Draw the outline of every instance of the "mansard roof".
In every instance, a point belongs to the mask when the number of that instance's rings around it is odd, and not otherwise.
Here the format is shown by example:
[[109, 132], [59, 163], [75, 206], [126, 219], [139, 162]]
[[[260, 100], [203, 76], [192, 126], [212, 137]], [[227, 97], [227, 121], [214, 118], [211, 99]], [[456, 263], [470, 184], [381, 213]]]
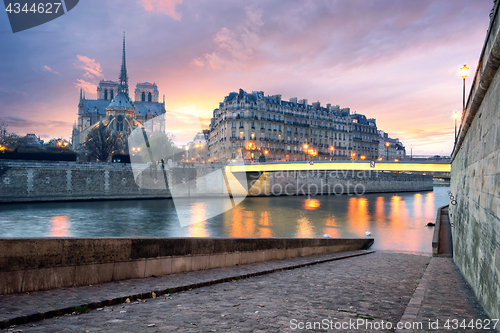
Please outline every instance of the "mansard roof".
[[106, 107], [110, 104], [110, 100], [99, 100], [87, 99], [83, 99], [81, 100], [82, 106], [79, 110], [79, 115], [84, 115], [82, 114], [88, 113], [90, 114], [93, 110], [97, 109], [97, 113], [100, 115], [105, 115], [106, 113]]
[[157, 116], [162, 114], [163, 107], [163, 103], [149, 102], [135, 102], [135, 107], [136, 115], [140, 117], [145, 117], [149, 109], [152, 112], [153, 116]]

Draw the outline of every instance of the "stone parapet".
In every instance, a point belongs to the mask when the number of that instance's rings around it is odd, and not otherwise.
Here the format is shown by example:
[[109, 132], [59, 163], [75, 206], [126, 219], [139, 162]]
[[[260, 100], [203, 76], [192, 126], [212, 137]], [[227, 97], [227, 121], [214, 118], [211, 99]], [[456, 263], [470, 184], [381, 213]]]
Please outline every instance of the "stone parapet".
[[0, 239], [0, 294], [7, 294], [95, 284], [126, 279], [156, 276], [192, 271], [313, 255], [368, 249], [374, 242], [373, 238], [361, 239], [339, 239], [247, 238], [63, 238], [41, 238], [31, 239], [18, 238], [14, 239]]

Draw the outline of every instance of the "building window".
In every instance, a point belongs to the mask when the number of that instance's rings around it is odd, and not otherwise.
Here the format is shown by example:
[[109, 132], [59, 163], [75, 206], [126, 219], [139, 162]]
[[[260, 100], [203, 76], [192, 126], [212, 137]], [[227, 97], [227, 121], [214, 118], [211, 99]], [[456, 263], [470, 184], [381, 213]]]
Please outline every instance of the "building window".
[[240, 139], [243, 139], [244, 135], [244, 132], [242, 131], [240, 131]]
[[112, 100], [114, 97], [114, 92], [111, 88], [110, 90], [110, 99]]
[[144, 102], [145, 102], [145, 92], [143, 91], [141, 95], [141, 101]]
[[107, 100], [108, 98], [108, 92], [106, 88], [104, 91], [104, 99]]
[[152, 102], [152, 95], [150, 91], [148, 94], [148, 102]]

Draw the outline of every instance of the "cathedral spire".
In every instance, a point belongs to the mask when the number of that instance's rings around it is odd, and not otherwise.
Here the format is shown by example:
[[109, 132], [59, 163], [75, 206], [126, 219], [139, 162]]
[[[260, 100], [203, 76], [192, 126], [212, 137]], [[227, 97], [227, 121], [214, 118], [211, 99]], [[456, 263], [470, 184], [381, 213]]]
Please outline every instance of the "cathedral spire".
[[80, 88], [80, 100], [81, 102], [83, 97], [82, 92], [82, 88]]
[[128, 96], [128, 80], [126, 67], [125, 48], [125, 33], [124, 31], [123, 40], [123, 44], [122, 63], [121, 70], [119, 80], [119, 85], [118, 92], [121, 92]]

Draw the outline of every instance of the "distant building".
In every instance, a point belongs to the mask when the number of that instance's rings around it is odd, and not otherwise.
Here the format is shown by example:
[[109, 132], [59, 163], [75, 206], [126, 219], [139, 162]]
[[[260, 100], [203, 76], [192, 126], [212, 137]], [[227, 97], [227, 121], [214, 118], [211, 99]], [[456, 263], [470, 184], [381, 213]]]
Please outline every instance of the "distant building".
[[163, 96], [163, 103], [159, 102], [159, 92], [156, 84], [147, 82], [137, 84], [134, 92], [136, 101], [132, 101], [129, 96], [127, 71], [125, 57], [125, 37], [123, 43], [122, 65], [119, 80], [118, 82], [101, 80], [97, 88], [97, 99], [86, 99], [84, 93], [80, 89], [80, 98], [78, 106], [78, 119], [73, 129], [72, 138], [73, 149], [79, 151], [83, 151], [87, 136], [91, 129], [97, 127], [101, 122], [122, 138], [122, 148], [126, 151], [128, 137], [132, 130], [138, 127], [143, 127], [148, 120], [149, 131], [164, 131], [165, 127], [163, 120], [154, 121], [155, 118], [165, 113], [165, 99]]
[[395, 159], [400, 160], [406, 160], [406, 151], [404, 146], [398, 138], [392, 139], [394, 138], [389, 138], [388, 133], [381, 131], [378, 131], [379, 139], [379, 159], [384, 160], [394, 161]]
[[366, 116], [359, 114], [353, 114], [350, 116], [353, 124], [352, 128], [353, 134], [353, 156], [357, 159], [364, 159], [373, 160], [379, 158], [379, 146], [380, 140], [376, 124], [376, 120], [372, 118], [366, 118]]
[[27, 146], [28, 145], [36, 146], [40, 146], [43, 145], [44, 141], [40, 139], [41, 138], [35, 135], [37, 134], [29, 133], [25, 136]]
[[258, 160], [261, 155], [265, 156], [267, 161], [287, 161], [349, 159], [352, 151], [352, 121], [349, 108], [342, 109], [338, 106], [327, 105], [323, 108], [319, 102], [308, 104], [306, 99], [297, 101], [295, 97], [285, 101], [281, 99], [281, 95], [265, 96], [263, 91], [255, 91], [248, 93], [241, 89], [237, 92], [232, 92], [219, 104], [219, 108], [214, 110], [210, 126], [210, 132], [208, 140], [208, 161], [225, 161], [233, 159], [241, 152], [245, 160]]
[[208, 153], [208, 146], [209, 130], [204, 130], [201, 132], [197, 133], [193, 140], [184, 146], [185, 154], [183, 154], [182, 161], [203, 163], [207, 162], [208, 158], [207, 159]]

